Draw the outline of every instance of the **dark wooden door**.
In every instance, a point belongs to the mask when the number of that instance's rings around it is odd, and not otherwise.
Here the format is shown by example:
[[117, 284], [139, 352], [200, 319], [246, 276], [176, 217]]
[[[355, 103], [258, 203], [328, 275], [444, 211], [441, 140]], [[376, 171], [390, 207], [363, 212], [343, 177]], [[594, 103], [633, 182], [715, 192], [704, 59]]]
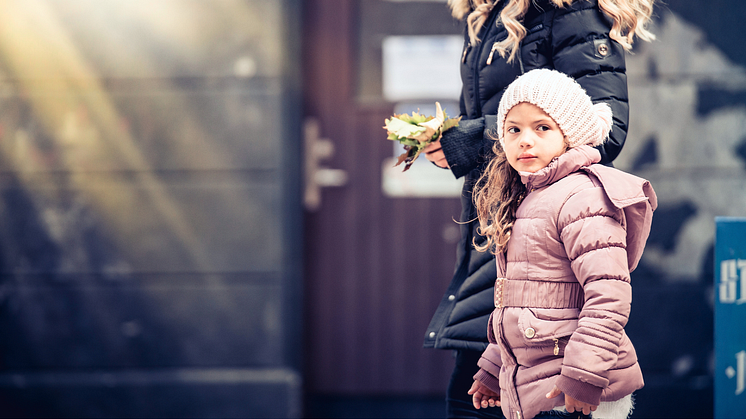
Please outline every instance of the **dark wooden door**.
[[[305, 281], [305, 379], [307, 392], [311, 394], [369, 395], [403, 394], [416, 395], [444, 394], [453, 361], [451, 351], [424, 349], [422, 345], [426, 327], [451, 278], [455, 261], [456, 223], [460, 209], [459, 198], [391, 198], [382, 194], [382, 161], [392, 155], [392, 144], [386, 140], [382, 127], [384, 119], [392, 114], [395, 105], [382, 99], [361, 94], [361, 83], [377, 82], [364, 79], [378, 72], [362, 66], [361, 57], [365, 48], [380, 48], [380, 38], [359, 32], [360, 26], [393, 25], [390, 21], [369, 21], [373, 19], [406, 19], [400, 14], [413, 13], [418, 6], [439, 15], [447, 31], [459, 33], [459, 29], [449, 16], [445, 3], [421, 3], [336, 0], [304, 0], [304, 56], [303, 60], [305, 116], [318, 122], [319, 134], [333, 143], [334, 153], [322, 163], [330, 168], [346, 171], [346, 179], [338, 179], [343, 185], [321, 189], [319, 208], [306, 211], [304, 235]], [[405, 32], [412, 28], [397, 25]], [[390, 16], [391, 10], [400, 16]]]

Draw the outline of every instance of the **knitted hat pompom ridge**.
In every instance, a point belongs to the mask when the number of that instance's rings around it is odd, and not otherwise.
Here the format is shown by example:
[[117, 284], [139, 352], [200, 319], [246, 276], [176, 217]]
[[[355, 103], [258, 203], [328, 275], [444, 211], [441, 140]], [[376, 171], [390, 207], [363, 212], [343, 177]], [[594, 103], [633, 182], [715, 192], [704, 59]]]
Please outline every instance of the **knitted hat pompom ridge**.
[[603, 143], [608, 137], [613, 125], [613, 116], [612, 111], [608, 104], [602, 102], [594, 104], [583, 88], [572, 78], [558, 71], [549, 69], [534, 69], [520, 76], [507, 87], [499, 104], [497, 116], [497, 136], [504, 150], [504, 124], [508, 113], [512, 108], [520, 103], [530, 103], [540, 108], [555, 121], [565, 136], [570, 148], [585, 145], [597, 146]]

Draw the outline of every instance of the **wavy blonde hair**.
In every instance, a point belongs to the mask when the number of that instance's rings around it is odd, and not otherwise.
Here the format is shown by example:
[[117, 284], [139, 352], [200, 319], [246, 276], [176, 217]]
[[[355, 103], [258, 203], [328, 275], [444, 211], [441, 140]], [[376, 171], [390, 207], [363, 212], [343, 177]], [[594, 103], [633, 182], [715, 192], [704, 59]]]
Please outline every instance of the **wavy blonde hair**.
[[[598, 0], [599, 8], [612, 19], [612, 26], [609, 36], [620, 44], [626, 50], [630, 50], [635, 36], [646, 41], [652, 41], [656, 37], [647, 29], [653, 10], [654, 0]], [[505, 27], [508, 33], [507, 38], [497, 43], [497, 52], [504, 58], [508, 55], [508, 63], [513, 61], [519, 49], [520, 43], [526, 34], [526, 29], [522, 24], [521, 20], [528, 10], [532, 0], [509, 0], [500, 14], [500, 21]], [[447, 0], [454, 18], [463, 19], [466, 15], [467, 27], [472, 46], [477, 44], [480, 40], [477, 35], [497, 0]], [[549, 0], [558, 7], [565, 7], [571, 5], [574, 0]]]
[[486, 242], [478, 246], [475, 238], [472, 242], [478, 251], [483, 252], [488, 250], [495, 254], [504, 251], [509, 241], [514, 223], [516, 219], [516, 212], [526, 195], [527, 190], [517, 171], [511, 167], [501, 147], [499, 141], [495, 141], [492, 149], [494, 156], [489, 162], [486, 169], [475, 184], [473, 196], [479, 222], [478, 233], [486, 237]]

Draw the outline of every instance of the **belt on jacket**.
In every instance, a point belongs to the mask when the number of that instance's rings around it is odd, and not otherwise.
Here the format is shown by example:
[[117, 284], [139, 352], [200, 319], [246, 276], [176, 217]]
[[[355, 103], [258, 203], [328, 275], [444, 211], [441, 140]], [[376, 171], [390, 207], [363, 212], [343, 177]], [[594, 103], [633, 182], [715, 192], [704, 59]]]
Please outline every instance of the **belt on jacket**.
[[494, 303], [496, 308], [511, 307], [546, 308], [556, 309], [575, 308], [582, 308], [584, 301], [584, 292], [579, 282], [560, 282], [529, 280], [510, 280], [506, 278], [497, 278], [494, 289]]

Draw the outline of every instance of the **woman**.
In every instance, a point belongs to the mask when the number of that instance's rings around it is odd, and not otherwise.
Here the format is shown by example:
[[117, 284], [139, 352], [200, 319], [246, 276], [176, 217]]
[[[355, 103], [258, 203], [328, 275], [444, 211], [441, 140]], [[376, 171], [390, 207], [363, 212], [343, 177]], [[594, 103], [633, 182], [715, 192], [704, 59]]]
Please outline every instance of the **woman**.
[[635, 36], [645, 40], [653, 40], [653, 35], [644, 28], [652, 14], [653, 0], [448, 0], [454, 18], [466, 19], [465, 44], [461, 59], [462, 94], [460, 100], [461, 121], [459, 126], [446, 131], [440, 141], [425, 148], [427, 158], [440, 167], [450, 169], [457, 178], [465, 177], [462, 199], [461, 236], [457, 249], [457, 262], [453, 278], [425, 333], [425, 347], [455, 350], [456, 363], [446, 395], [448, 417], [501, 417], [499, 409], [474, 409], [469, 391], [478, 370], [477, 362], [487, 345], [488, 318], [493, 309], [493, 287], [496, 276], [495, 257], [488, 252], [478, 252], [472, 245], [474, 237], [480, 245], [485, 238], [477, 235], [476, 211], [472, 202], [472, 187], [481, 175], [489, 158], [493, 140], [484, 134], [494, 128], [497, 108], [505, 88], [521, 74], [537, 68], [551, 68], [567, 74], [577, 80], [594, 102], [606, 102], [610, 107], [614, 116], [610, 138], [598, 149], [601, 154], [601, 163], [609, 165], [620, 152], [626, 138], [628, 118], [626, 67], [624, 53], [628, 51]]

